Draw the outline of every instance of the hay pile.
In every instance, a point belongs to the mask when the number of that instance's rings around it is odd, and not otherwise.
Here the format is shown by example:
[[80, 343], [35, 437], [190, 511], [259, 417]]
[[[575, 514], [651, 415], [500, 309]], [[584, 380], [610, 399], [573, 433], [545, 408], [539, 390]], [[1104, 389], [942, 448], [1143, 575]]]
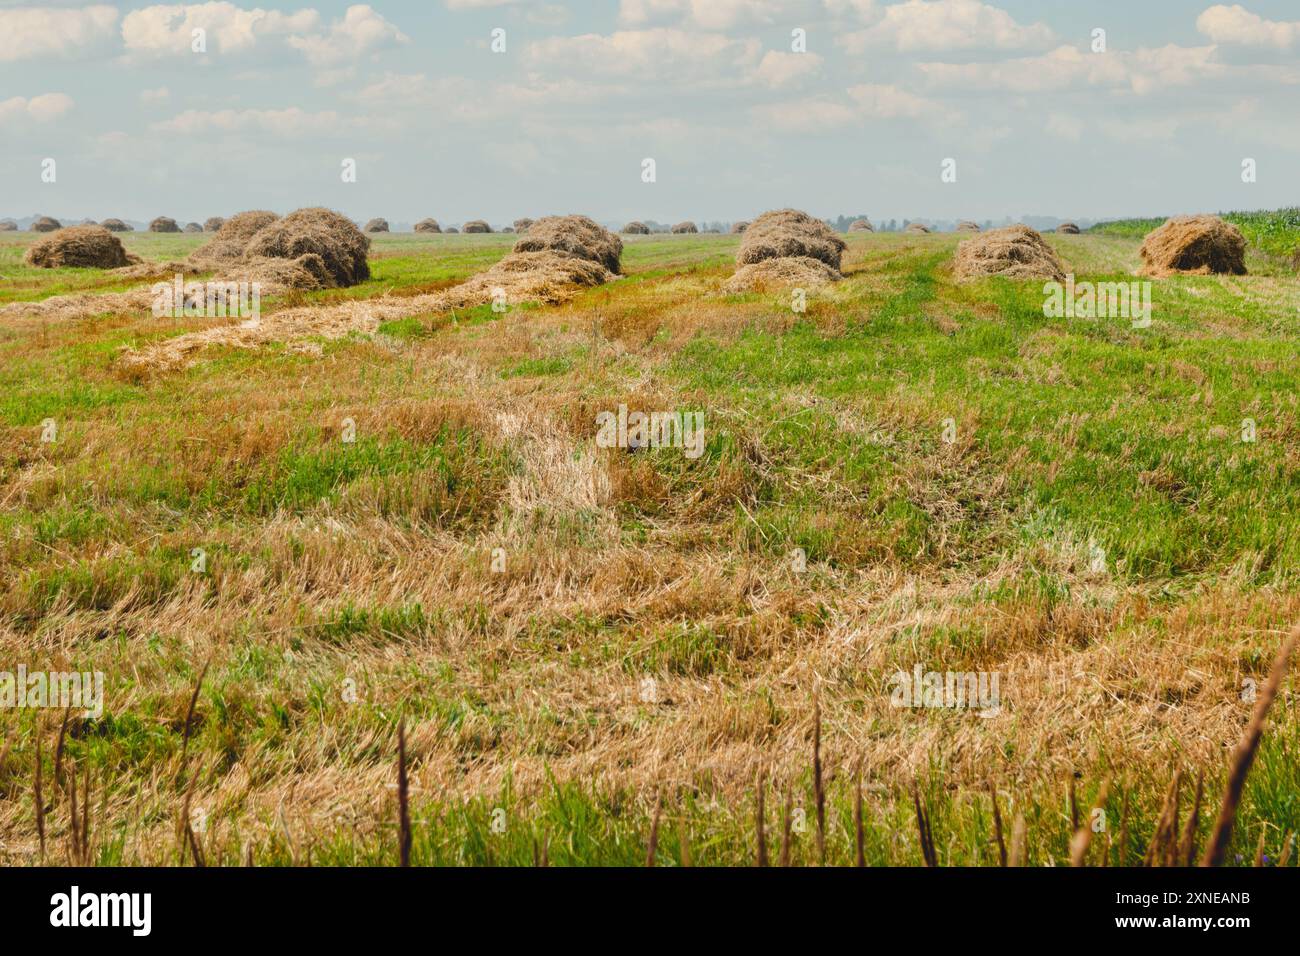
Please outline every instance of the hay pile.
[[101, 223], [102, 227], [107, 229], [112, 232], [129, 232], [134, 231], [132, 226], [117, 218], [108, 218]]
[[1080, 234], [1081, 232], [1080, 228], [1074, 222], [1066, 222], [1059, 225], [1055, 231], [1059, 234]]
[[754, 220], [746, 230], [736, 258], [738, 265], [752, 264], [769, 259], [789, 257], [806, 257], [819, 260], [838, 272], [841, 264], [841, 256], [847, 245], [828, 225], [806, 213], [791, 209], [783, 209], [765, 213]]
[[1139, 251], [1143, 262], [1140, 274], [1157, 277], [1179, 274], [1220, 274], [1247, 275], [1245, 262], [1246, 240], [1238, 228], [1216, 216], [1201, 215], [1172, 218], [1146, 236]]
[[739, 222], [733, 223], [730, 230], [731, 234], [743, 234], [750, 225], [749, 221], [741, 221]]
[[600, 264], [611, 273], [617, 274], [620, 270], [620, 261], [623, 245], [618, 236], [605, 229], [588, 217], [581, 215], [547, 216], [535, 221], [526, 233], [517, 240], [513, 248], [515, 253], [552, 250]]
[[908, 224], [904, 231], [905, 233], [920, 234], [928, 234], [932, 231], [928, 227], [918, 222], [913, 222]]
[[500, 230], [502, 234], [515, 234], [516, 232], [513, 226], [506, 226]]
[[1043, 279], [1063, 282], [1065, 278], [1064, 266], [1059, 258], [1038, 232], [1021, 223], [1010, 227], [992, 230], [962, 242], [958, 246], [954, 259], [954, 273], [958, 280], [971, 280], [995, 275], [1018, 279]]
[[17, 225], [15, 221], [6, 219], [4, 220], [0, 220], [0, 232], [13, 231], [17, 231]]
[[724, 285], [724, 290], [735, 293], [749, 291], [765, 292], [785, 288], [813, 288], [823, 286], [844, 278], [839, 272], [817, 258], [801, 257], [779, 257], [741, 266]]
[[[265, 226], [253, 235], [244, 250], [245, 259], [269, 258], [299, 260], [306, 256], [319, 256], [322, 283], [331, 286], [347, 287], [368, 279], [370, 274], [367, 258], [370, 241], [349, 219], [328, 209], [316, 207], [297, 210]], [[313, 259], [305, 263], [315, 273], [317, 268]]]
[[222, 217], [215, 217], [210, 217], [203, 223], [203, 232], [217, 232], [223, 225], [226, 220]]
[[158, 216], [148, 224], [148, 231], [156, 233], [179, 233], [181, 230], [175, 220], [164, 216]]
[[42, 233], [47, 232], [51, 232], [62, 228], [62, 224], [57, 220], [51, 217], [45, 216], [38, 216], [32, 223], [29, 231]]
[[526, 217], [515, 220], [513, 224], [514, 229], [517, 233], [522, 234], [528, 231], [533, 224], [535, 220]]
[[650, 234], [649, 228], [643, 223], [639, 221], [633, 221], [626, 224], [621, 231], [625, 234], [638, 235], [645, 235]]
[[196, 222], [189, 222], [184, 227], [183, 231], [186, 233], [202, 233], [204, 230], [202, 225]]
[[456, 227], [449, 227], [444, 231], [449, 234], [457, 234], [461, 231]]
[[848, 228], [847, 232], [874, 232], [874, 228], [868, 219], [859, 219], [852, 222]]
[[78, 267], [111, 269], [126, 266], [131, 262], [119, 239], [102, 226], [79, 226], [63, 229], [35, 243], [27, 251], [23, 260], [29, 265], [41, 268]]
[[275, 213], [264, 210], [252, 210], [239, 213], [224, 221], [218, 229], [212, 240], [190, 255], [189, 262], [192, 267], [203, 268], [219, 268], [225, 264], [241, 260], [249, 242], [256, 233], [280, 219]]
[[961, 221], [956, 225], [955, 230], [957, 232], [964, 232], [977, 233], [981, 232], [981, 228], [977, 223], [970, 221]]
[[80, 225], [100, 225], [95, 220], [88, 218], [81, 220]]
[[442, 230], [438, 222], [432, 218], [426, 218], [421, 220], [414, 225], [414, 232], [419, 233], [441, 233]]
[[492, 232], [490, 225], [482, 220], [467, 221], [463, 226], [463, 232], [468, 233], [482, 234]]
[[672, 234], [697, 234], [699, 230], [694, 222], [690, 221], [684, 221], [673, 226], [671, 230]]
[[367, 233], [386, 233], [390, 231], [389, 225], [386, 219], [382, 218], [373, 218], [365, 224], [363, 231]]

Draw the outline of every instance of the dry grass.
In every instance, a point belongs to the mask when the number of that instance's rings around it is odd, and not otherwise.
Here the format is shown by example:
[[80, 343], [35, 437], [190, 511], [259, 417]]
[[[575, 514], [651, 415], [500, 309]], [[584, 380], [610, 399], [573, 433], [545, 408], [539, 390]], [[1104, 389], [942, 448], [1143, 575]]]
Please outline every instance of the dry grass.
[[35, 243], [27, 251], [23, 260], [29, 265], [42, 268], [75, 267], [109, 269], [127, 266], [130, 262], [128, 255], [119, 240], [106, 227], [93, 226], [75, 226], [62, 229]]
[[954, 273], [959, 280], [971, 280], [991, 276], [1002, 276], [1015, 279], [1051, 279], [1064, 282], [1065, 276], [1064, 267], [1056, 253], [1035, 230], [1023, 225], [993, 230], [962, 242], [958, 247], [954, 260]]
[[1211, 274], [1245, 275], [1247, 271], [1245, 263], [1246, 242], [1239, 228], [1215, 216], [1174, 217], [1146, 236], [1139, 251], [1143, 264], [1140, 274], [1158, 277], [1180, 274], [1206, 275]]
[[836, 269], [817, 259], [801, 256], [767, 259], [738, 268], [735, 273], [724, 285], [724, 289], [729, 292], [759, 291], [764, 292], [794, 287], [811, 288], [821, 287], [844, 278]]

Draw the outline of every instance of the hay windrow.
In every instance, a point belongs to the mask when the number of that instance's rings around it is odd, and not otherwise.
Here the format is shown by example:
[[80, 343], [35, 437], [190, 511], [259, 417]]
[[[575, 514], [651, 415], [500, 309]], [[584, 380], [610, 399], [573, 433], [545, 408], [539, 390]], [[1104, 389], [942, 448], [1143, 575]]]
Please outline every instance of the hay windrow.
[[694, 222], [690, 221], [683, 221], [673, 226], [671, 230], [672, 234], [694, 234], [699, 232], [698, 228]]
[[483, 234], [493, 232], [490, 226], [486, 221], [480, 220], [475, 220], [464, 223], [463, 227], [463, 233]]
[[177, 233], [182, 231], [175, 220], [169, 217], [163, 216], [159, 216], [152, 220], [148, 226], [148, 231], [156, 233]]
[[848, 246], [828, 225], [804, 212], [791, 209], [769, 211], [756, 218], [746, 230], [736, 257], [737, 264], [742, 266], [776, 258], [805, 257], [819, 260], [836, 272], [840, 271], [842, 253]]
[[724, 285], [724, 290], [733, 293], [749, 291], [764, 292], [787, 288], [812, 288], [824, 286], [842, 279], [842, 274], [819, 259], [808, 257], [777, 257], [741, 266]]
[[553, 250], [600, 264], [611, 273], [621, 273], [622, 242], [617, 235], [608, 231], [586, 215], [546, 216], [533, 222], [526, 233], [515, 242], [513, 249], [515, 253], [537, 252], [545, 250]]
[[365, 224], [363, 231], [367, 233], [388, 233], [390, 229], [387, 219], [377, 217], [370, 220]]
[[33, 244], [26, 252], [23, 260], [29, 265], [41, 268], [73, 267], [111, 269], [127, 266], [130, 261], [126, 252], [119, 239], [103, 226], [82, 226], [78, 225], [59, 230]]
[[30, 227], [30, 231], [35, 232], [51, 232], [62, 228], [62, 224], [56, 219], [46, 216], [38, 216], [32, 223]]
[[425, 218], [416, 223], [413, 228], [415, 233], [441, 233], [442, 229], [436, 219], [430, 218]]
[[1139, 252], [1143, 262], [1139, 274], [1155, 277], [1183, 274], [1205, 275], [1212, 274], [1245, 275], [1247, 271], [1245, 262], [1246, 240], [1236, 226], [1212, 215], [1173, 217], [1146, 236]]
[[650, 234], [649, 228], [643, 223], [639, 221], [633, 221], [626, 224], [621, 231], [625, 234], [636, 235], [646, 235]]
[[370, 273], [367, 256], [371, 242], [349, 219], [328, 209], [316, 207], [297, 210], [259, 230], [249, 241], [243, 253], [248, 260], [263, 257], [296, 260], [307, 255], [319, 256], [325, 271], [323, 278], [330, 286], [348, 287], [368, 279]]
[[963, 281], [990, 276], [1003, 276], [1014, 279], [1043, 279], [1065, 281], [1064, 266], [1054, 250], [1049, 246], [1038, 232], [1022, 224], [983, 233], [959, 243], [954, 259], [954, 273], [957, 279]]

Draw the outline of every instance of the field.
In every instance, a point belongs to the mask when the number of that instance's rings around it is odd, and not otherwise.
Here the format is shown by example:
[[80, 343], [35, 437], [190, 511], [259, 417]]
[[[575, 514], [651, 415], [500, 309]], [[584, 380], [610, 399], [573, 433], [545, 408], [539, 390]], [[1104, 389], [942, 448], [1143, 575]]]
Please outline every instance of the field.
[[[818, 795], [825, 795], [824, 860], [851, 865], [858, 854], [855, 803], [861, 778], [862, 857], [869, 866], [923, 863], [916, 808], [924, 808], [940, 865], [997, 865], [1001, 828], [1032, 865], [1066, 865], [1073, 831], [1100, 804], [1089, 863], [1140, 863], [1177, 778], [1182, 828], [1201, 773], [1206, 796], [1190, 832], [1203, 844], [1214, 820], [1227, 765], [1285, 634], [1300, 620], [1300, 281], [1281, 241], [1260, 224], [1246, 277], [1181, 277], [1153, 282], [1154, 322], [1044, 317], [1042, 283], [951, 280], [954, 235], [849, 234], [843, 282], [809, 295], [804, 313], [784, 294], [726, 295], [736, 236], [625, 236], [624, 278], [560, 305], [413, 315], [337, 336], [309, 326], [258, 348], [204, 348], [178, 369], [127, 370], [120, 354], [227, 321], [112, 312], [81, 319], [0, 316], [0, 659], [36, 669], [104, 672], [106, 709], [98, 719], [29, 710], [0, 710], [0, 863], [394, 864], [399, 860], [398, 722], [404, 722], [414, 864], [591, 864], [751, 864], [764, 841], [795, 864], [819, 862]], [[1230, 862], [1293, 862], [1300, 810], [1300, 724], [1291, 677], [1274, 707], [1237, 819]], [[510, 235], [378, 236], [368, 283], [263, 302], [263, 309], [435, 291], [480, 271], [510, 250]], [[619, 408], [703, 413], [705, 452], [597, 448], [595, 416]], [[20, 260], [30, 234], [0, 234], [0, 305], [126, 286], [94, 270], [28, 270]], [[999, 710], [891, 706], [890, 677], [920, 670], [998, 675]], [[1048, 239], [1082, 281], [1131, 281], [1142, 230], [1120, 225]], [[126, 234], [127, 249], [157, 262], [186, 255], [204, 237]], [[77, 794], [90, 837], [76, 836]]]

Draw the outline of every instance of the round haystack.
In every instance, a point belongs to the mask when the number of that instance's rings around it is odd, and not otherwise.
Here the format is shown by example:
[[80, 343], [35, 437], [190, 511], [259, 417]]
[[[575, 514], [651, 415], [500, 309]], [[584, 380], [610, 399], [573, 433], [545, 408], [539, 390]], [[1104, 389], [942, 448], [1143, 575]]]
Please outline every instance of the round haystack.
[[621, 239], [586, 216], [580, 215], [544, 217], [533, 222], [527, 233], [515, 242], [513, 249], [515, 253], [553, 250], [600, 264], [611, 273], [617, 274], [621, 272], [620, 260], [623, 247]]
[[731, 234], [743, 234], [750, 225], [749, 221], [741, 221], [739, 222], [733, 223], [730, 230]]
[[17, 231], [17, 225], [15, 221], [7, 219], [0, 220], [0, 232]]
[[257, 232], [280, 219], [275, 213], [264, 210], [251, 210], [236, 214], [223, 222], [212, 239], [189, 256], [191, 264], [217, 264], [240, 260], [244, 255], [246, 246]]
[[982, 231], [980, 227], [977, 223], [971, 221], [961, 221], [956, 226], [954, 231], [959, 232], [978, 233]]
[[119, 239], [102, 226], [84, 226], [78, 225], [59, 230], [54, 234], [33, 244], [24, 255], [28, 265], [43, 268], [76, 267], [109, 269], [126, 266], [131, 263]]
[[95, 220], [88, 218], [81, 220], [80, 225], [100, 225]]
[[928, 234], [932, 231], [928, 227], [918, 222], [913, 222], [908, 224], [904, 231], [905, 233], [920, 234]]
[[639, 221], [633, 221], [626, 224], [621, 231], [625, 234], [638, 235], [645, 235], [650, 234], [649, 228], [643, 223]]
[[449, 234], [457, 234], [461, 231], [456, 227], [449, 227], [444, 231]]
[[148, 231], [156, 233], [179, 233], [181, 230], [176, 221], [170, 217], [160, 216], [150, 222], [148, 226]]
[[1077, 224], [1070, 222], [1061, 223], [1056, 229], [1057, 234], [1080, 234], [1081, 231]]
[[784, 288], [811, 288], [823, 286], [843, 279], [840, 272], [819, 259], [803, 256], [790, 256], [765, 259], [755, 263], [742, 265], [724, 285], [724, 290], [733, 293], [749, 291], [764, 292]]
[[389, 225], [386, 219], [382, 218], [373, 218], [365, 224], [363, 231], [367, 233], [386, 233], [390, 231]]
[[261, 229], [249, 241], [245, 249], [245, 257], [264, 257], [297, 260], [306, 255], [316, 255], [322, 261], [328, 283], [337, 286], [351, 286], [369, 278], [370, 274], [367, 258], [370, 241], [349, 219], [328, 209], [314, 207], [297, 210]]
[[670, 231], [674, 234], [697, 234], [699, 231], [695, 223], [690, 221], [685, 221], [674, 225]]
[[506, 226], [499, 231], [503, 234], [515, 234], [516, 232], [513, 226]]
[[51, 217], [45, 216], [39, 216], [34, 220], [30, 226], [30, 231], [43, 233], [47, 232], [51, 232], [62, 228], [62, 224], [57, 220]]
[[226, 220], [222, 217], [217, 217], [213, 216], [205, 220], [203, 227], [203, 232], [217, 232], [224, 224]]
[[847, 231], [851, 233], [854, 232], [874, 232], [874, 228], [868, 219], [859, 219], [852, 222], [849, 226]]
[[488, 233], [492, 232], [490, 225], [484, 221], [480, 220], [466, 222], [463, 226], [463, 232], [479, 234]]
[[1010, 227], [992, 230], [962, 242], [958, 245], [954, 260], [954, 273], [959, 280], [970, 280], [995, 275], [1018, 279], [1041, 279], [1065, 281], [1065, 271], [1061, 260], [1038, 232], [1023, 224], [1017, 224]]
[[1212, 214], [1172, 218], [1146, 236], [1139, 251], [1143, 262], [1140, 274], [1158, 277], [1181, 273], [1202, 275], [1213, 274], [1246, 275], [1247, 271], [1245, 263], [1246, 240], [1237, 227]]
[[513, 224], [514, 229], [516, 232], [521, 234], [527, 232], [529, 228], [534, 224], [534, 219], [526, 217], [515, 220]]
[[190, 222], [185, 225], [183, 231], [186, 233], [202, 233], [204, 230], [202, 225], [196, 222]]
[[441, 233], [442, 230], [438, 222], [432, 218], [425, 218], [416, 223], [414, 227], [414, 232], [419, 233]]
[[837, 272], [840, 268], [841, 256], [847, 245], [827, 224], [799, 210], [784, 209], [767, 212], [756, 218], [746, 230], [736, 257], [737, 264], [742, 266], [770, 259], [790, 257], [806, 257], [820, 260]]
[[111, 232], [129, 232], [134, 231], [132, 226], [117, 218], [108, 218], [101, 223], [102, 227], [107, 229]]

